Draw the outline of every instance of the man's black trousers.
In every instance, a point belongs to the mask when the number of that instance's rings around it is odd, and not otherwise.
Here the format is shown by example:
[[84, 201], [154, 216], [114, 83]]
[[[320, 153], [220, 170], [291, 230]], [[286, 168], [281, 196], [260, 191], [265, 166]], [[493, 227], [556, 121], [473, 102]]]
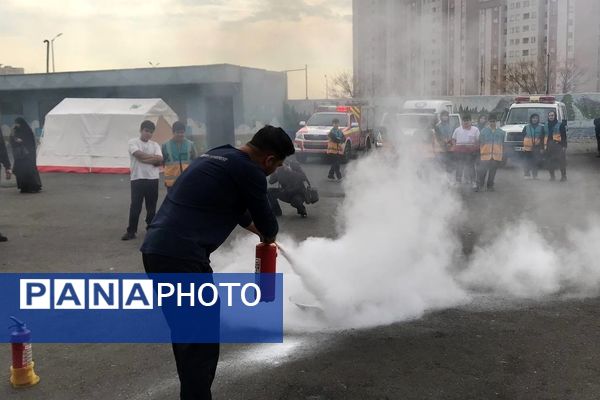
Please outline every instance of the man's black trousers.
[[276, 215], [281, 215], [282, 211], [278, 201], [279, 200], [289, 204], [296, 209], [299, 214], [306, 214], [306, 209], [304, 205], [305, 199], [306, 198], [305, 191], [287, 191], [280, 188], [268, 188], [268, 196], [271, 207], [273, 211]]
[[[180, 400], [211, 400], [211, 386], [214, 379], [219, 357], [219, 343], [173, 343], [172, 345], [181, 386], [180, 395]], [[143, 254], [143, 264], [147, 273], [212, 273], [209, 260], [201, 261], [193, 261], [180, 259], [153, 254]]]
[[151, 223], [155, 215], [158, 197], [159, 179], [139, 179], [131, 181], [131, 199], [129, 217], [129, 222], [127, 232], [130, 233], [135, 234], [137, 231], [139, 219], [143, 203], [145, 202], [146, 208], [146, 217], [145, 221], [147, 226]]

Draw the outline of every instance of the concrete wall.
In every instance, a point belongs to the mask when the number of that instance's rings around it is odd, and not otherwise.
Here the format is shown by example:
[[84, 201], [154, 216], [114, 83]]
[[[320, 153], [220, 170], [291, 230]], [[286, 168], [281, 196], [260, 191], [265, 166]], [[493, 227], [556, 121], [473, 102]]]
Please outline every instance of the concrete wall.
[[226, 65], [196, 67], [155, 68], [128, 70], [79, 72], [50, 74], [35, 74], [0, 78], [0, 127], [7, 136], [14, 119], [19, 116], [24, 117], [39, 135], [44, 123], [44, 116], [65, 97], [84, 98], [162, 98], [188, 126], [188, 133], [193, 136], [200, 147], [204, 149], [210, 145], [219, 145], [224, 143], [241, 144], [259, 128], [266, 124], [280, 125], [283, 118], [283, 107], [287, 92], [287, 76], [283, 73]]

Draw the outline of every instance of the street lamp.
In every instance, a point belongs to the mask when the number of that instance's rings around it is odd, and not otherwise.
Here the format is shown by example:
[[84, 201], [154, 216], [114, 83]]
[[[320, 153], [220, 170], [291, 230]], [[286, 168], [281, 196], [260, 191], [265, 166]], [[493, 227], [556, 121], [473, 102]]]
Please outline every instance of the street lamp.
[[52, 61], [52, 69], [54, 73], [55, 71], [55, 67], [54, 50], [54, 42], [58, 37], [62, 36], [62, 33], [58, 33], [50, 42], [51, 43]]
[[46, 73], [49, 73], [49, 58], [50, 44], [49, 40], [45, 39], [47, 40], [42, 41], [46, 44]]

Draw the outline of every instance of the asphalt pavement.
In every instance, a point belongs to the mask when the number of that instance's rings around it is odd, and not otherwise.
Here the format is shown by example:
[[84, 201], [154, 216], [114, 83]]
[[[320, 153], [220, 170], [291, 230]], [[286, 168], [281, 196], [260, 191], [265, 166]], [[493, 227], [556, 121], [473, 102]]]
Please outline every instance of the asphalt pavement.
[[[600, 355], [597, 348], [600, 341], [600, 300], [593, 298], [584, 300], [498, 303], [483, 307], [479, 303], [427, 314], [422, 319], [372, 328], [287, 335], [282, 345], [222, 345], [222, 355], [213, 389], [216, 399], [597, 399], [600, 392]], [[42, 174], [44, 189], [41, 194], [20, 194], [4, 180], [0, 188], [0, 230], [10, 241], [0, 244], [0, 272], [143, 272], [139, 248], [142, 238], [125, 243], [119, 240], [126, 227], [129, 201], [129, 184], [127, 176], [103, 175]], [[177, 399], [177, 377], [170, 345], [119, 344], [113, 345], [87, 344], [34, 344], [34, 357], [41, 384], [28, 389], [14, 390], [9, 386], [10, 347], [6, 345], [0, 356], [0, 399], [40, 399], [51, 400], [110, 399], [148, 400]], [[459, 188], [467, 210], [457, 231], [467, 255], [499, 225], [522, 217], [524, 212], [558, 241], [567, 226], [585, 226], [591, 212], [597, 212], [600, 193], [600, 160], [589, 156], [573, 156], [570, 161], [569, 183], [550, 183], [543, 172], [540, 181], [525, 183], [518, 168], [512, 167], [499, 171], [495, 193], [472, 193], [467, 187]], [[342, 184], [326, 181], [327, 166], [314, 161], [304, 166], [308, 176], [321, 193], [320, 202], [308, 208], [309, 217], [301, 220], [290, 207], [285, 207], [280, 230], [299, 240], [312, 236], [336, 237], [335, 213], [345, 199]], [[253, 260], [248, 260], [248, 272], [253, 271]]]

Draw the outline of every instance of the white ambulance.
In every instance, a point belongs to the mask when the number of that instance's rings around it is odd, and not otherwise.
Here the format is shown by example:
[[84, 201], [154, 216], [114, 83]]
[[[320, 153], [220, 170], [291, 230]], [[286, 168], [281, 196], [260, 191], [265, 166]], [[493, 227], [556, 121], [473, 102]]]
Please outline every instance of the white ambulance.
[[538, 114], [540, 118], [540, 123], [546, 125], [548, 118], [548, 113], [553, 110], [556, 114], [559, 122], [567, 119], [567, 112], [565, 104], [557, 101], [554, 96], [518, 96], [510, 107], [503, 122], [502, 129], [506, 132], [505, 141], [505, 157], [509, 158], [517, 156], [523, 152], [523, 143], [525, 134], [523, 132], [524, 127], [529, 123], [531, 115]]

